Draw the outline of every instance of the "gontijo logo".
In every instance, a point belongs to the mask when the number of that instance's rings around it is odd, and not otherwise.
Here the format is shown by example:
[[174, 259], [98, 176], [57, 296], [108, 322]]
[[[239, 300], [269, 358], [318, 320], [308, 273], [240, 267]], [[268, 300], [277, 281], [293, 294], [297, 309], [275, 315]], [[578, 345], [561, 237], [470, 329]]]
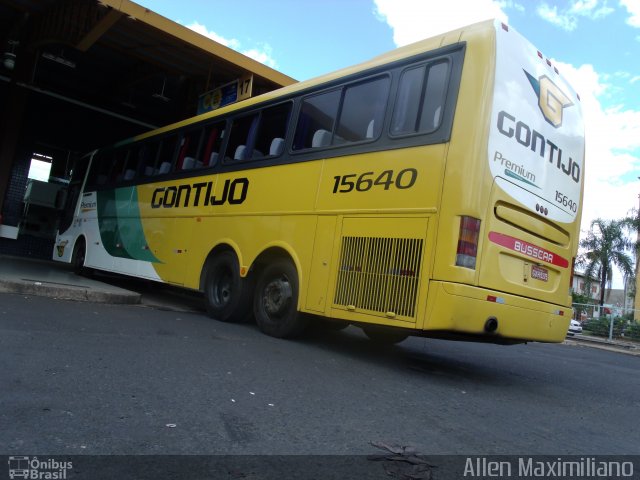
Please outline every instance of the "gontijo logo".
[[544, 75], [536, 79], [526, 71], [524, 71], [538, 99], [538, 105], [546, 121], [556, 128], [560, 127], [562, 124], [564, 108], [570, 107], [574, 104], [567, 95], [548, 77]]

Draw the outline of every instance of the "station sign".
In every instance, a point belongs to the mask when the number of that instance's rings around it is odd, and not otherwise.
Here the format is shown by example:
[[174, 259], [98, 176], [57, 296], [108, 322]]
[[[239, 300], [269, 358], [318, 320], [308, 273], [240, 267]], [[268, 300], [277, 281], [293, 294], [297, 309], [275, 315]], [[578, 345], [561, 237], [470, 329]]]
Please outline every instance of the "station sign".
[[197, 114], [201, 114], [251, 97], [252, 93], [253, 79], [253, 74], [242, 77], [203, 94], [199, 96], [198, 103]]

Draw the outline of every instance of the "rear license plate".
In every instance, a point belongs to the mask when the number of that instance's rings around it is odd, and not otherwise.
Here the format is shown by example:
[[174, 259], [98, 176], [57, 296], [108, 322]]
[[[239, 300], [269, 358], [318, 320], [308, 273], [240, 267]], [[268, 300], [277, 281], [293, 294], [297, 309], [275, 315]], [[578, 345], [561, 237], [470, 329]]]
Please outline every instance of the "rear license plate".
[[531, 272], [531, 276], [532, 278], [546, 282], [549, 280], [549, 271], [545, 268], [539, 266], [533, 265], [532, 264]]

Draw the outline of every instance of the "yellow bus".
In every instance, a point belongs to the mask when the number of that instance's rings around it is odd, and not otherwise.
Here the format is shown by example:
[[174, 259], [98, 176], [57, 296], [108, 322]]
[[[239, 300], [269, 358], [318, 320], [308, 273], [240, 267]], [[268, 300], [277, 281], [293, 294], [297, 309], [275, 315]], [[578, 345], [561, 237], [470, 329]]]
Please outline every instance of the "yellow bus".
[[579, 232], [584, 176], [584, 130], [579, 97], [548, 59], [508, 25], [489, 20], [407, 46], [353, 67], [305, 81], [144, 134], [89, 154], [74, 169], [53, 253], [55, 260], [73, 263], [77, 269], [98, 269], [172, 284], [203, 292], [209, 315], [220, 321], [239, 322], [254, 318], [261, 331], [278, 338], [299, 335], [313, 316], [341, 325], [354, 324], [377, 341], [397, 342], [410, 335], [511, 344], [529, 341], [558, 342], [564, 339], [571, 316], [570, 285]]

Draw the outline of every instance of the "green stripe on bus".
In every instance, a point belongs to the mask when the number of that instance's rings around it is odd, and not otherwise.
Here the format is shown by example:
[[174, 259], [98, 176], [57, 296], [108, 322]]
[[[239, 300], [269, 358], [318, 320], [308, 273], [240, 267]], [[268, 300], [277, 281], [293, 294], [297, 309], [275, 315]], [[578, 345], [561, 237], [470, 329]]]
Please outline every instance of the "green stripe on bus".
[[116, 203], [115, 190], [97, 191], [98, 213], [98, 221], [101, 240], [104, 248], [111, 256], [125, 258], [131, 258], [128, 254], [122, 247], [118, 225], [118, 220], [116, 208]]
[[138, 200], [137, 187], [129, 187], [116, 189], [117, 212], [118, 218], [118, 225], [123, 246], [130, 257], [138, 260], [156, 263], [160, 262], [149, 249], [141, 222]]
[[97, 192], [98, 206], [98, 220], [101, 239], [104, 247], [109, 254], [115, 257], [132, 259], [157, 263], [161, 263], [148, 248], [139, 213], [137, 190], [134, 186]]

